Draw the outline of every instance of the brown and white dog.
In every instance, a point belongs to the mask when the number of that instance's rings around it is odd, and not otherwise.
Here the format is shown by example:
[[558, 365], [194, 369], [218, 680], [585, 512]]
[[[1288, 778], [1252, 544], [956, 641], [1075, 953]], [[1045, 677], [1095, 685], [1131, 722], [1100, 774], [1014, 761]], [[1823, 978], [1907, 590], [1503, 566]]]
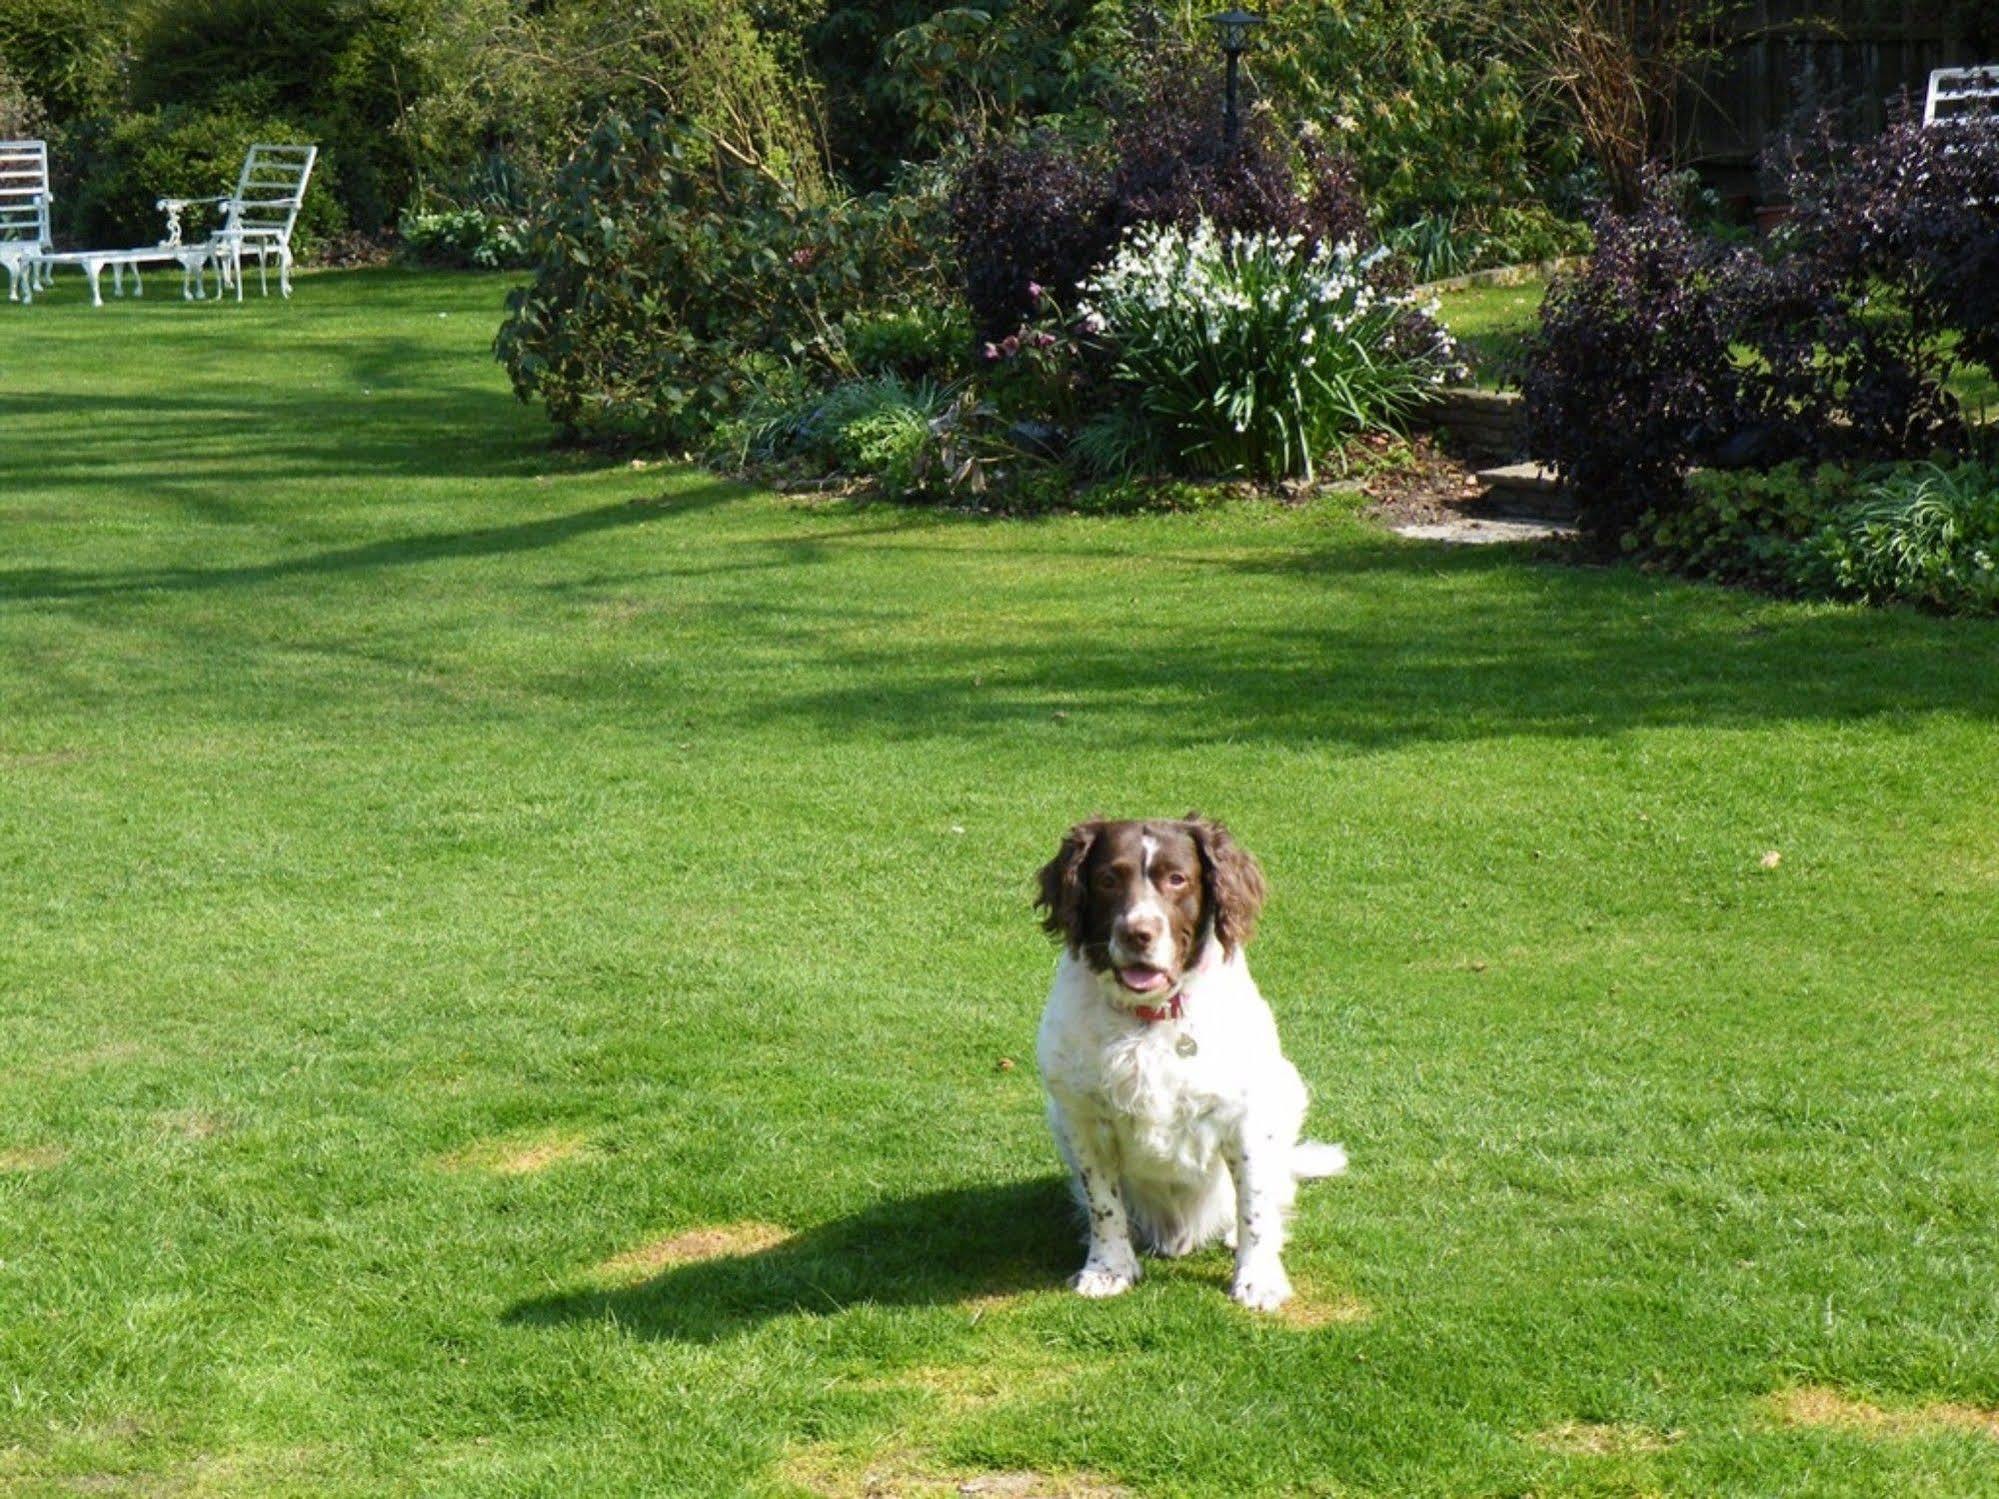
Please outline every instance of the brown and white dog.
[[1126, 1291], [1141, 1275], [1132, 1233], [1161, 1255], [1181, 1256], [1219, 1238], [1235, 1250], [1234, 1299], [1247, 1307], [1273, 1311], [1292, 1294], [1280, 1256], [1298, 1180], [1334, 1175], [1346, 1168], [1342, 1147], [1299, 1140], [1308, 1101], [1303, 1081], [1281, 1050], [1273, 1016], [1248, 972], [1244, 952], [1266, 893], [1260, 868], [1220, 824], [1191, 815], [1180, 821], [1089, 821], [1072, 828], [1039, 877], [1045, 928], [1065, 945], [1039, 1031], [1038, 1054], [1053, 1132], [1088, 1218], [1088, 1257], [1071, 1285], [1084, 1296], [1107, 1297]]

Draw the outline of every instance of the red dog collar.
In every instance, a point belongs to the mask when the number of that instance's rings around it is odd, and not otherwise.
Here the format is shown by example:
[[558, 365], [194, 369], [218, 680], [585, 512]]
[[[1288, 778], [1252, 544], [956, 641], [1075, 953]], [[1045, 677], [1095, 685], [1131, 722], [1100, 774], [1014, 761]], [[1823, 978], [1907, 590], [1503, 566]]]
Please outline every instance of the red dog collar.
[[1149, 1023], [1157, 1023], [1168, 1020], [1177, 1020], [1183, 1017], [1184, 1010], [1182, 994], [1175, 992], [1167, 1006], [1135, 1006], [1133, 1012], [1138, 1018]]

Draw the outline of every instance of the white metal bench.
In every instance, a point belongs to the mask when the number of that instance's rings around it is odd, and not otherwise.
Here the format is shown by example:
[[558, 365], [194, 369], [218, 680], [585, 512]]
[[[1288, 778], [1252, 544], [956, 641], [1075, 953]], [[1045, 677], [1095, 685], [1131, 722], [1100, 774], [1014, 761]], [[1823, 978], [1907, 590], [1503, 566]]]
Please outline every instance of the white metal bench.
[[[76, 266], [83, 269], [89, 282], [93, 305], [102, 307], [101, 275], [108, 266], [113, 272], [114, 295], [124, 296], [125, 271], [131, 271], [135, 297], [144, 295], [140, 269], [145, 264], [178, 264], [182, 271], [182, 298], [192, 300], [205, 298], [205, 270], [212, 254], [207, 245], [159, 245], [132, 248], [54, 253], [45, 251], [33, 257], [31, 269], [40, 273], [42, 287], [48, 286], [48, 273], [57, 266]], [[32, 302], [35, 285], [30, 281], [24, 300]]]
[[1971, 67], [1933, 70], [1929, 77], [1923, 117], [1924, 127], [1946, 124], [1988, 111], [1999, 117], [1999, 62]]
[[24, 290], [31, 301], [36, 282], [47, 285], [47, 270], [39, 262], [50, 246], [50, 190], [47, 145], [42, 140], [0, 140], [0, 263], [4, 263], [9, 282], [9, 300], [21, 301]]
[[233, 195], [204, 199], [163, 198], [157, 203], [167, 216], [167, 247], [180, 247], [182, 240], [181, 212], [193, 206], [218, 206], [223, 220], [202, 245], [218, 272], [218, 292], [233, 284], [238, 300], [242, 301], [242, 264], [246, 255], [256, 255], [262, 292], [268, 294], [266, 267], [273, 256], [278, 262], [282, 295], [290, 297], [293, 259], [291, 240], [317, 154], [317, 146], [258, 143], [249, 148]]

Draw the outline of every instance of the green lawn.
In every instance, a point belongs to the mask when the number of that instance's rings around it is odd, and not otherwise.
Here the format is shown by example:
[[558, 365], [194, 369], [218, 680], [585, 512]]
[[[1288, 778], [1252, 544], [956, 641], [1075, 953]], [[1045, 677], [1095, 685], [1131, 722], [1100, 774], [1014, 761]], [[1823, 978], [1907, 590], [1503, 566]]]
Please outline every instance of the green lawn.
[[1515, 287], [1468, 287], [1440, 294], [1440, 319], [1465, 350], [1476, 383], [1490, 387], [1517, 387], [1524, 336], [1537, 325], [1540, 306], [1546, 292], [1546, 283], [1536, 280]]
[[[0, 1489], [12, 1493], [319, 1494], [920, 1493], [1013, 1472], [1004, 1493], [1999, 1493], [1999, 1135], [1999, 628], [1826, 607], [1387, 537], [1335, 505], [1019, 523], [772, 497], [694, 471], [555, 454], [487, 357], [501, 282], [367, 271], [302, 277], [294, 303], [80, 305], [76, 284], [0, 315]], [[1032, 873], [1069, 820], [1095, 810], [1176, 814], [1222, 814], [1263, 858], [1275, 891], [1253, 958], [1315, 1097], [1312, 1130], [1352, 1149], [1352, 1176], [1306, 1190], [1295, 1232], [1298, 1315], [1263, 1321], [1231, 1306], [1218, 1252], [1162, 1269], [1119, 1302], [1081, 1303], [1059, 1287], [1078, 1260], [1030, 1063], [1051, 954], [1028, 909]]]

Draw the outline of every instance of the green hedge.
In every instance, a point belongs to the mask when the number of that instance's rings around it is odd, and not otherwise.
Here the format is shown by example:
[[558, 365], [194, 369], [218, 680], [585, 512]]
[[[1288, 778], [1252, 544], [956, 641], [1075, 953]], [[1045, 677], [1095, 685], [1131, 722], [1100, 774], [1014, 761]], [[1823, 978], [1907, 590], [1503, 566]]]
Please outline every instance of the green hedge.
[[[113, 122], [97, 121], [73, 127], [59, 139], [56, 215], [58, 236], [69, 242], [101, 246], [151, 243], [162, 237], [166, 224], [156, 204], [160, 197], [215, 197], [234, 190], [248, 147], [255, 142], [312, 142], [310, 129], [282, 118], [182, 108], [141, 111]], [[347, 225], [338, 192], [338, 165], [323, 153], [307, 191], [293, 247], [303, 256]], [[213, 224], [212, 210], [191, 210], [183, 226], [191, 238]]]

